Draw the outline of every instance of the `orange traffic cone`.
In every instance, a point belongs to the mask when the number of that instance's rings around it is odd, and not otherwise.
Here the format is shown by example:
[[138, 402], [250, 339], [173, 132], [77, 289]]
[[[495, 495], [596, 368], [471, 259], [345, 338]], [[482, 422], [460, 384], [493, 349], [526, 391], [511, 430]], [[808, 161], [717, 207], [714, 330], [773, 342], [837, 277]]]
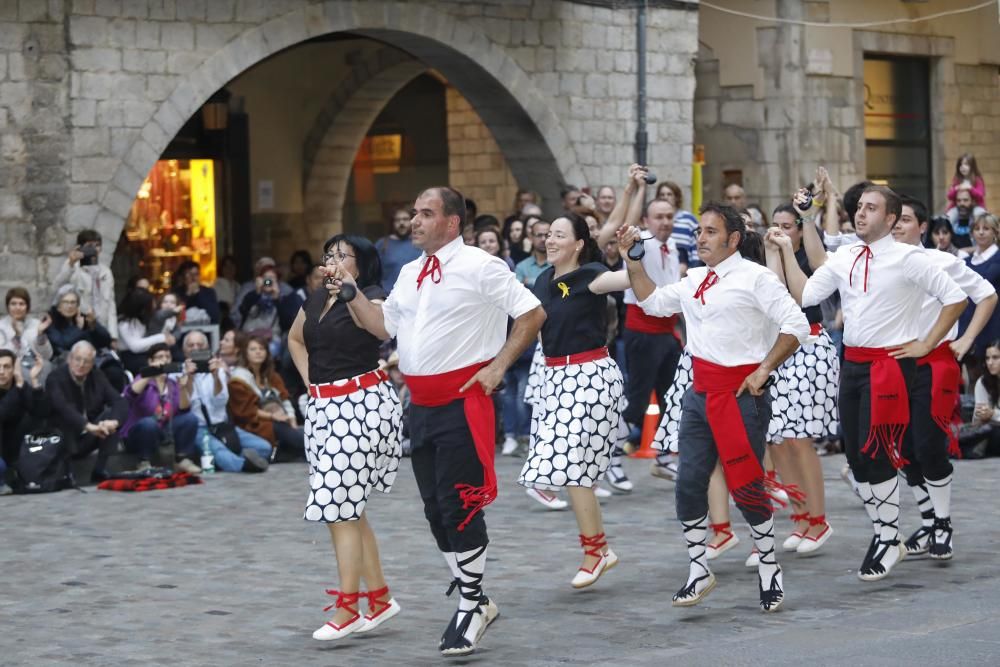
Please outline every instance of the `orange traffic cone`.
[[655, 391], [650, 393], [650, 401], [645, 414], [641, 436], [641, 441], [640, 448], [630, 455], [636, 458], [656, 458], [657, 452], [651, 446], [660, 423], [661, 411], [657, 401]]

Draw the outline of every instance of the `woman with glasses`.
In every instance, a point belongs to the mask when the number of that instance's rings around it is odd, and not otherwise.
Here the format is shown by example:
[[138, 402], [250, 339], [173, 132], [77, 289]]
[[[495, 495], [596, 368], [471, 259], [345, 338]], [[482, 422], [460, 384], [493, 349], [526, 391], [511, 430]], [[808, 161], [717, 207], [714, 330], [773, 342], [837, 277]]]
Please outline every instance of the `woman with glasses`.
[[[316, 640], [336, 640], [355, 632], [368, 632], [398, 613], [401, 607], [390, 595], [381, 568], [376, 538], [364, 509], [372, 489], [388, 493], [396, 476], [401, 451], [400, 430], [402, 411], [397, 394], [379, 364], [380, 340], [361, 327], [350, 303], [358, 291], [379, 308], [386, 297], [378, 249], [364, 237], [337, 234], [324, 245], [325, 289], [311, 293], [297, 315], [287, 338], [291, 356], [309, 394], [305, 418], [306, 452], [309, 465], [310, 490], [304, 520], [326, 523], [333, 543], [339, 576], [339, 590], [326, 591], [338, 599], [327, 609], [336, 609], [332, 618], [312, 634]], [[370, 611], [364, 615], [359, 609], [359, 598], [368, 597]], [[360, 592], [362, 578], [367, 585], [367, 593]]]
[[73, 286], [65, 285], [58, 290], [54, 305], [48, 314], [52, 323], [46, 332], [56, 357], [66, 354], [77, 341], [86, 340], [98, 351], [111, 346], [111, 336], [107, 329], [98, 322], [93, 312], [82, 313], [80, 309], [80, 296]]

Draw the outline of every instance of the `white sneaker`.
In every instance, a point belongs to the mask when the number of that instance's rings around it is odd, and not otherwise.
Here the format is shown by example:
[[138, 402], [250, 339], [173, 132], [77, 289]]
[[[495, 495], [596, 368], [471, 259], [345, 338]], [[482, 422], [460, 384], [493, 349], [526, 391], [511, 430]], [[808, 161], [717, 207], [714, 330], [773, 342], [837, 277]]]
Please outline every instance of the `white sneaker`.
[[199, 475], [202, 473], [202, 469], [188, 458], [185, 458], [177, 463], [176, 468], [183, 472], [194, 475]]
[[506, 456], [515, 456], [519, 444], [513, 436], [508, 435], [504, 441], [502, 446], [501, 455]]
[[595, 496], [599, 499], [605, 499], [610, 498], [613, 496], [612, 492], [606, 489], [599, 485], [595, 485], [593, 488]]
[[341, 626], [337, 626], [331, 622], [327, 622], [313, 633], [312, 637], [317, 640], [322, 641], [327, 641], [339, 639], [360, 630], [366, 623], [365, 616], [358, 614], [347, 623]]
[[562, 510], [568, 507], [568, 503], [557, 496], [553, 493], [533, 488], [528, 488], [525, 493], [531, 498], [535, 500], [550, 510]]
[[750, 568], [757, 568], [760, 563], [760, 558], [759, 553], [755, 547], [751, 552], [745, 562], [745, 567]]
[[674, 460], [672, 460], [662, 465], [654, 460], [650, 467], [650, 473], [655, 477], [670, 481], [676, 481], [678, 474], [678, 463]]
[[366, 633], [378, 627], [379, 625], [397, 615], [401, 610], [401, 606], [391, 597], [386, 606], [379, 610], [379, 612], [373, 616], [368, 614], [364, 616], [365, 620], [365, 624], [354, 632], [358, 633]]
[[593, 568], [589, 571], [581, 567], [571, 581], [571, 586], [578, 589], [587, 587], [596, 582], [604, 572], [611, 569], [617, 565], [619, 560], [616, 554], [610, 548], [607, 553], [603, 554]]

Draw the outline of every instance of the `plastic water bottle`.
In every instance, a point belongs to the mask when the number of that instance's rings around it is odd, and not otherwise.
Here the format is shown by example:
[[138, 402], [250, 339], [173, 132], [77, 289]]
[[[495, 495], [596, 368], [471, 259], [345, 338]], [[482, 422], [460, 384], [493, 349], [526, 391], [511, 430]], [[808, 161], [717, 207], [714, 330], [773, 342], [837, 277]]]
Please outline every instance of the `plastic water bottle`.
[[204, 474], [212, 474], [215, 472], [214, 457], [211, 452], [210, 443], [210, 434], [206, 431], [203, 437], [201, 445], [202, 450], [200, 466]]

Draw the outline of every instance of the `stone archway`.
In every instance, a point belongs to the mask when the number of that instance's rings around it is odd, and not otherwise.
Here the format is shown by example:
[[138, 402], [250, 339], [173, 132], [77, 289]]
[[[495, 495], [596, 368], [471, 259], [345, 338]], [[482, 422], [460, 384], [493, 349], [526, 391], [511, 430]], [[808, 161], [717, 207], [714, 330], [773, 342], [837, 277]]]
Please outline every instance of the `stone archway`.
[[347, 187], [353, 162], [359, 146], [377, 116], [395, 94], [408, 83], [428, 69], [427, 65], [402, 51], [386, 48], [380, 50], [354, 67], [350, 75], [331, 95], [307, 136], [303, 149], [304, 161], [304, 217], [307, 229], [316, 230], [316, 240], [322, 240], [339, 229]]
[[565, 180], [583, 181], [573, 145], [546, 98], [509, 54], [474, 26], [432, 6], [412, 3], [350, 0], [332, 0], [299, 8], [240, 33], [186, 74], [169, 96], [161, 103], [124, 154], [100, 199], [94, 225], [105, 238], [118, 238], [134, 196], [148, 170], [189, 117], [217, 90], [254, 64], [286, 48], [315, 37], [341, 32], [367, 36], [403, 49], [439, 71], [473, 104], [501, 147], [517, 180], [539, 189], [547, 202], [557, 203], [560, 183]]

